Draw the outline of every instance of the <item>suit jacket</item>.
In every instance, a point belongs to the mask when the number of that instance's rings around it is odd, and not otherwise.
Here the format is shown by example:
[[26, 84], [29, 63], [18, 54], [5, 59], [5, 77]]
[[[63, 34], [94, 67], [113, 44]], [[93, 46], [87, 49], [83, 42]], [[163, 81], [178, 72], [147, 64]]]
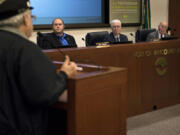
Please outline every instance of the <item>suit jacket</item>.
[[[156, 31], [151, 33], [147, 36], [146, 41], [153, 41], [159, 39], [159, 33], [160, 32]], [[168, 33], [166, 33], [165, 32], [164, 37], [169, 37]]]
[[[105, 40], [103, 41], [108, 42], [111, 44], [115, 43], [116, 41], [114, 36], [112, 32], [105, 38]], [[124, 42], [128, 41], [128, 39], [126, 35], [122, 34], [120, 34], [120, 42]]]
[[73, 36], [66, 34], [65, 39], [67, 40], [68, 44], [68, 46], [63, 46], [59, 40], [57, 36], [53, 31], [52, 33], [48, 33], [46, 36], [42, 37], [43, 39], [41, 42], [41, 44], [39, 44], [39, 47], [43, 49], [49, 49], [64, 48], [68, 48], [77, 47], [77, 45]]

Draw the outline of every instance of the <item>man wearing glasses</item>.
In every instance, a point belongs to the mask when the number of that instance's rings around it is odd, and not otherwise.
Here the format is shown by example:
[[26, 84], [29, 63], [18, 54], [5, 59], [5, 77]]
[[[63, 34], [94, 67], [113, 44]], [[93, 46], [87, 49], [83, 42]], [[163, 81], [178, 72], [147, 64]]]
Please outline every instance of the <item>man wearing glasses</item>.
[[67, 55], [64, 63], [61, 68], [56, 70], [55, 66], [52, 62], [41, 50], [38, 46], [26, 39], [31, 36], [33, 29], [31, 14], [30, 9], [32, 9], [29, 4], [29, 0], [0, 0], [0, 67], [0, 135], [45, 135], [47, 131], [47, 108], [58, 101], [62, 99], [62, 95], [66, 94], [67, 82], [67, 77], [73, 77], [76, 73], [76, 69], [77, 67], [75, 63], [70, 61], [69, 57]]
[[111, 24], [111, 26], [112, 32], [108, 35], [109, 36], [105, 38], [105, 41], [110, 43], [110, 44], [123, 42], [127, 42], [128, 40], [127, 36], [123, 34], [121, 34], [121, 21], [117, 19], [113, 19], [115, 20], [112, 20], [110, 24]]

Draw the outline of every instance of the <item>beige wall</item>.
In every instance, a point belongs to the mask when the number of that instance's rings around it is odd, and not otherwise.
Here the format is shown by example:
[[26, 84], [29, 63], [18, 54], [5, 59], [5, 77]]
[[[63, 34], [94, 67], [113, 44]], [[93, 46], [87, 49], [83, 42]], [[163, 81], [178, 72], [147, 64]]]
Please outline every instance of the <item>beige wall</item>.
[[[81, 39], [86, 37], [84, 36], [89, 32], [104, 31], [109, 31], [110, 33], [111, 29], [109, 28], [86, 28], [82, 29], [69, 29], [65, 30], [65, 33], [75, 36], [74, 37], [79, 48], [80, 47], [85, 47], [85, 41], [84, 41]], [[129, 33], [133, 33], [135, 36], [135, 32], [137, 29], [137, 27], [127, 27], [122, 29], [122, 33], [127, 35], [129, 40], [133, 40], [134, 42], [134, 37], [130, 36]], [[36, 32], [33, 32], [33, 34], [31, 38], [29, 39], [32, 41], [36, 43]], [[45, 32], [52, 32], [51, 30], [47, 31], [47, 30], [45, 31], [41, 31], [42, 33]]]
[[[151, 20], [152, 28], [157, 28], [158, 25], [160, 21], [168, 21], [168, 8], [169, 0], [151, 0]], [[85, 42], [81, 39], [84, 38], [85, 38], [85, 36], [88, 32], [103, 31], [111, 31], [110, 28], [88, 28], [86, 29], [71, 29], [65, 30], [65, 32], [74, 36], [76, 41], [78, 45], [78, 47], [83, 47], [85, 46]], [[122, 33], [127, 35], [129, 40], [133, 40], [134, 42], [134, 37], [130, 36], [129, 33], [135, 33], [138, 28], [139, 27], [125, 27], [123, 28], [122, 29]], [[36, 42], [36, 33], [35, 31], [30, 39], [34, 42]], [[41, 31], [44, 32], [51, 32], [49, 31]]]
[[154, 28], [158, 28], [156, 27], [158, 26], [160, 21], [167, 21], [168, 23], [168, 12], [169, 14], [168, 10], [169, 10], [168, 8], [169, 4], [169, 0], [151, 0], [151, 22], [152, 26], [150, 27]]

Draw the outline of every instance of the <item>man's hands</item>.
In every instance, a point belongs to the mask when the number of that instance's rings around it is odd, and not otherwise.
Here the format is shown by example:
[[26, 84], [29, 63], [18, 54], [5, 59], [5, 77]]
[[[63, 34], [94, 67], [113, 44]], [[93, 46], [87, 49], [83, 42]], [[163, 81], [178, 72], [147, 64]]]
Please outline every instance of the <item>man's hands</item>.
[[62, 66], [60, 70], [60, 71], [64, 71], [67, 75], [68, 77], [72, 77], [76, 75], [77, 73], [77, 64], [76, 66], [75, 62], [71, 62], [69, 56], [66, 55], [65, 58], [64, 64]]

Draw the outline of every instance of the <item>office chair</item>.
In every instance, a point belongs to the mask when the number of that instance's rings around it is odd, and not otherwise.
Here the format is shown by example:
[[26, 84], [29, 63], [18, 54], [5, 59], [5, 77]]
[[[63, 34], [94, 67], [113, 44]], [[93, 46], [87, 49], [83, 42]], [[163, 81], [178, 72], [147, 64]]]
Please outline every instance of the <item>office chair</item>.
[[93, 32], [87, 33], [86, 37], [85, 38], [86, 46], [96, 46], [96, 43], [104, 42], [105, 37], [108, 36], [109, 33], [106, 31], [102, 31], [100, 32]]
[[136, 42], [145, 42], [148, 35], [149, 34], [152, 32], [156, 31], [156, 29], [139, 29], [136, 31], [136, 35], [135, 38]]
[[44, 38], [46, 38], [48, 35], [48, 33], [45, 33], [37, 32], [37, 44], [40, 48], [43, 44]]

